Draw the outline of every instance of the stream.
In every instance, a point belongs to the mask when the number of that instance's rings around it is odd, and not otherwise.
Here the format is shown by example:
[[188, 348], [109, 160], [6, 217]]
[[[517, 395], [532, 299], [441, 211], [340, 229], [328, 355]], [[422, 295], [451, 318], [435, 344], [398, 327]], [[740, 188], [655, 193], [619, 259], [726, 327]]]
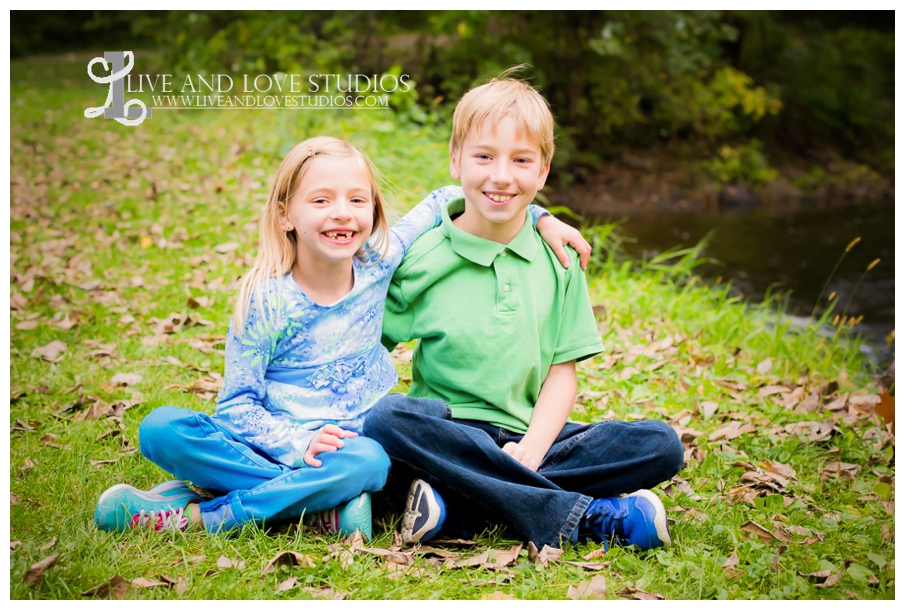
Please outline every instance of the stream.
[[[600, 221], [624, 221], [618, 232], [626, 240], [625, 249], [631, 256], [650, 256], [674, 247], [694, 246], [711, 231], [714, 232], [703, 254], [722, 264], [704, 263], [695, 269], [704, 278], [728, 280], [748, 300], [761, 301], [767, 293], [789, 293], [787, 313], [807, 318], [820, 298], [819, 315], [833, 291], [839, 299], [834, 313], [842, 313], [851, 298], [846, 315], [864, 317], [854, 329], [866, 339], [864, 349], [875, 363], [886, 365], [894, 360], [893, 348], [887, 346], [886, 337], [894, 330], [894, 270], [895, 220], [894, 205], [888, 201], [830, 207], [804, 203], [788, 210], [756, 209], [745, 211], [643, 212], [627, 216], [599, 216]], [[820, 299], [821, 290], [847, 245], [857, 237], [862, 238], [846, 255]], [[865, 277], [854, 293], [855, 288], [868, 265], [877, 258], [882, 259]]]

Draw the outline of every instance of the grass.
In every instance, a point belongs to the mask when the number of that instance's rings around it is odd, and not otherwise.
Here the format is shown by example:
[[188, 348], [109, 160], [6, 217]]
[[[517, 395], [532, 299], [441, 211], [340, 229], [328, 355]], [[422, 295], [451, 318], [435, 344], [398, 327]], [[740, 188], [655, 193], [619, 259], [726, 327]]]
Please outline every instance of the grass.
[[[875, 393], [856, 339], [791, 326], [775, 300], [758, 305], [730, 297], [728, 286], [708, 285], [693, 274], [700, 248], [639, 262], [623, 258], [611, 226], [586, 229], [598, 247], [587, 276], [607, 353], [580, 364], [576, 420], [655, 418], [669, 420], [686, 434], [689, 464], [661, 493], [672, 521], [673, 548], [647, 552], [612, 548], [598, 573], [558, 561], [545, 567], [528, 562], [526, 550], [508, 569], [441, 569], [421, 557], [413, 564], [424, 572], [394, 577], [392, 565], [376, 556], [356, 553], [345, 568], [336, 538], [325, 538], [299, 526], [267, 531], [249, 527], [233, 535], [134, 532], [123, 536], [97, 531], [91, 518], [98, 495], [119, 481], [147, 489], [169, 476], [136, 452], [138, 423], [155, 406], [170, 404], [211, 412], [223, 362], [222, 347], [234, 297], [233, 283], [249, 266], [257, 244], [256, 219], [278, 162], [291, 145], [310, 135], [326, 134], [353, 139], [369, 152], [393, 189], [389, 198], [404, 210], [430, 189], [447, 183], [445, 129], [398, 123], [390, 114], [333, 112], [160, 112], [137, 129], [82, 116], [83, 109], [101, 102], [105, 93], [84, 76], [85, 64], [93, 56], [12, 61], [11, 159], [10, 472], [10, 540], [10, 598], [73, 599], [115, 577], [181, 581], [178, 586], [133, 587], [122, 594], [141, 599], [306, 598], [335, 594], [357, 599], [408, 598], [474, 599], [496, 594], [523, 599], [565, 599], [572, 586], [602, 574], [610, 599], [627, 587], [672, 598], [849, 599], [894, 598], [894, 443], [874, 415], [823, 409], [841, 395]], [[463, 557], [520, 543], [514, 531], [498, 526], [477, 537], [474, 550], [451, 548]], [[311, 556], [316, 565], [260, 573], [269, 560], [286, 549]], [[371, 547], [392, 547], [393, 510], [382, 515]], [[34, 587], [22, 580], [31, 565], [52, 554], [60, 555]], [[31, 353], [55, 340], [67, 346], [52, 362]], [[584, 543], [566, 548], [562, 559], [577, 561], [599, 547]], [[775, 462], [795, 469], [782, 485], [765, 473]], [[794, 391], [762, 396], [765, 387], [803, 388], [798, 404], [785, 406]], [[718, 438], [727, 423], [751, 428], [733, 438]], [[755, 521], [780, 538], [747, 536]], [[832, 422], [832, 434], [816, 434], [807, 422]], [[113, 380], [119, 372], [142, 377], [128, 386]], [[244, 563], [244, 567], [217, 568], [220, 556]], [[297, 576], [296, 586], [279, 592], [280, 582]], [[744, 488], [745, 476], [762, 477], [760, 485]], [[816, 393], [813, 412], [801, 407]]]

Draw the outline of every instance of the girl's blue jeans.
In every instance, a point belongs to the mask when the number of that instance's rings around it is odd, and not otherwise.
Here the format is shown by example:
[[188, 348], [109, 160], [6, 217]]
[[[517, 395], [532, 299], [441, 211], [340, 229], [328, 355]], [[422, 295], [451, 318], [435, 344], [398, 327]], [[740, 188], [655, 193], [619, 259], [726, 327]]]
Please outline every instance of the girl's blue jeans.
[[204, 413], [173, 407], [160, 407], [151, 412], [142, 422], [140, 428], [140, 450], [144, 456], [175, 476], [208, 490], [222, 492], [222, 496], [200, 503], [202, 521], [207, 531], [228, 530], [246, 523], [261, 523], [297, 519], [305, 512], [309, 514], [332, 508], [365, 492], [376, 492], [384, 486], [390, 467], [389, 457], [376, 441], [362, 436], [344, 439], [345, 445], [336, 451], [318, 454], [323, 466], [293, 468], [277, 462], [216, 423]]
[[676, 474], [683, 466], [684, 450], [676, 432], [663, 421], [607, 422], [589, 425], [566, 423], [535, 473], [501, 450], [507, 442], [520, 442], [523, 435], [484, 422], [452, 419], [451, 410], [442, 400], [407, 397], [399, 394], [391, 394], [380, 400], [365, 418], [364, 433], [380, 443], [392, 459], [405, 464], [435, 488], [452, 508], [459, 522], [477, 521], [474, 516], [502, 516], [540, 549], [545, 543], [556, 548], [566, 541], [577, 541], [580, 522], [592, 499], [616, 496], [655, 486]]

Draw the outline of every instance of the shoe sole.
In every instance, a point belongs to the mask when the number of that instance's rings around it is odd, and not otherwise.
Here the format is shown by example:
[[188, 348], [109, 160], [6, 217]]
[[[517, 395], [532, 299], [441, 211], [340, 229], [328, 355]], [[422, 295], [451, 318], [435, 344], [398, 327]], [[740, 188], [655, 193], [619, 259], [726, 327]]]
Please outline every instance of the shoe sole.
[[628, 495], [645, 498], [656, 508], [655, 513], [654, 524], [657, 534], [658, 539], [661, 541], [664, 548], [671, 548], [671, 540], [665, 508], [662, 502], [657, 495], [648, 490], [640, 490]]
[[[442, 512], [434, 497], [432, 487], [423, 480], [417, 479], [411, 483], [408, 495], [401, 533], [403, 543], [410, 544], [420, 542], [424, 536], [437, 527], [441, 516]], [[418, 517], [424, 515], [417, 508], [421, 503], [422, 497], [427, 497], [429, 511], [427, 521], [416, 531], [412, 530]]]

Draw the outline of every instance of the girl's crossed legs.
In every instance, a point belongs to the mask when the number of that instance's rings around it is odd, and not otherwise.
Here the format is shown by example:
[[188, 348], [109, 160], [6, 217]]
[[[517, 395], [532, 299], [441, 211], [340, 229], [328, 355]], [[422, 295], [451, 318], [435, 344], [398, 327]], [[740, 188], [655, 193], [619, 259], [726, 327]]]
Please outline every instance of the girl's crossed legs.
[[319, 454], [324, 465], [317, 468], [306, 466], [295, 468], [276, 462], [218, 424], [204, 413], [175, 407], [160, 407], [145, 417], [140, 426], [140, 449], [142, 454], [165, 470], [200, 487], [226, 494], [199, 504], [201, 522], [208, 531], [226, 530], [252, 522], [257, 523], [296, 519], [303, 513], [310, 514], [333, 508], [366, 492], [377, 492], [385, 484], [390, 465], [389, 458], [377, 442], [361, 436], [345, 439], [345, 446], [337, 451]]

